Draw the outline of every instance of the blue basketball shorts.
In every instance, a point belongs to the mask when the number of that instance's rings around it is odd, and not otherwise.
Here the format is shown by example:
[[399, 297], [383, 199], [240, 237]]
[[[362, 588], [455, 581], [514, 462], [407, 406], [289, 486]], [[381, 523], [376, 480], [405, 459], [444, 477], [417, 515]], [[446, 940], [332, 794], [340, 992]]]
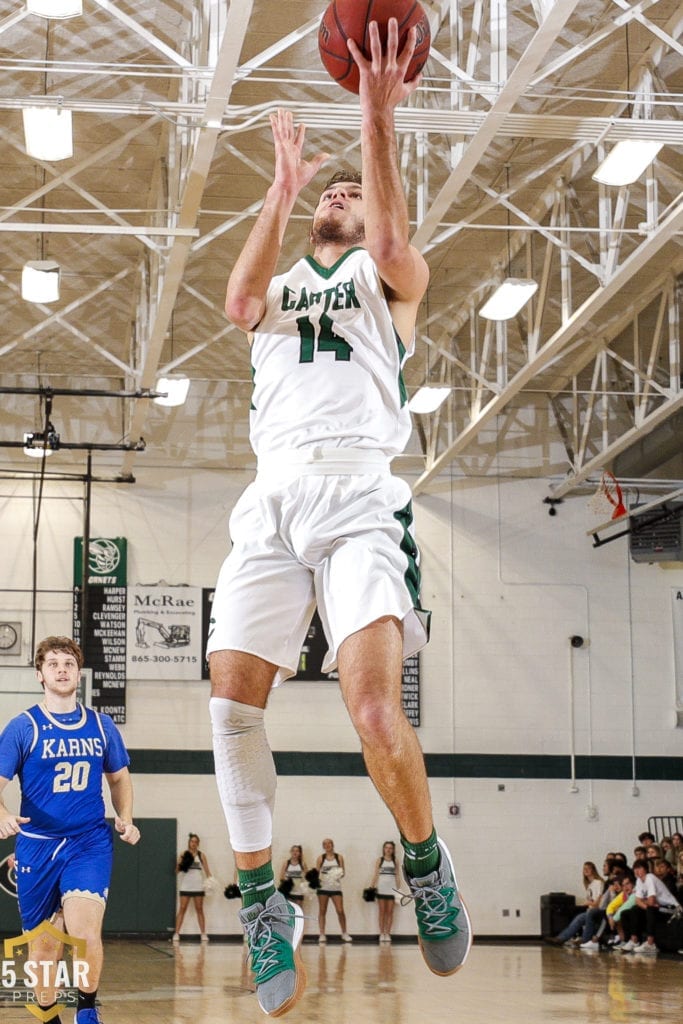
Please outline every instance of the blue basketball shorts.
[[112, 867], [113, 843], [111, 828], [105, 821], [94, 828], [77, 836], [44, 838], [22, 833], [17, 836], [15, 851], [19, 909], [23, 928], [27, 932], [53, 915], [70, 895], [93, 899], [104, 905], [107, 899]]

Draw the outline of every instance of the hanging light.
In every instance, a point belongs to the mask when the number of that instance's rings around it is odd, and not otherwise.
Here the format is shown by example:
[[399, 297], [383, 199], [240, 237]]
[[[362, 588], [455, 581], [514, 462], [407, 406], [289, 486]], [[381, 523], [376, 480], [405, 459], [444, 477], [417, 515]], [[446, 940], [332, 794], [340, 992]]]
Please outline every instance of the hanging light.
[[165, 396], [161, 396], [154, 398], [154, 402], [159, 405], [171, 407], [179, 406], [185, 403], [189, 391], [190, 381], [187, 377], [181, 376], [174, 377], [162, 377], [158, 379], [155, 386], [155, 390], [161, 392], [166, 392]]
[[507, 278], [496, 289], [479, 311], [479, 315], [486, 319], [500, 321], [508, 320], [515, 316], [531, 298], [538, 289], [538, 283], [530, 279]]
[[39, 303], [50, 303], [58, 300], [60, 293], [60, 266], [53, 260], [33, 260], [26, 263], [22, 270], [21, 290], [22, 298], [27, 301]]
[[26, 456], [34, 458], [43, 458], [44, 454], [47, 457], [53, 454], [54, 448], [51, 444], [51, 436], [49, 435], [46, 443], [43, 433], [24, 432], [24, 446], [23, 451]]
[[45, 18], [56, 19], [63, 19], [77, 16], [82, 14], [82, 0], [26, 0], [26, 7], [28, 12]]
[[[486, 319], [500, 321], [504, 321], [512, 318], [520, 311], [538, 289], [538, 284], [532, 279], [515, 278], [508, 276], [495, 290], [479, 311], [479, 315]], [[506, 205], [507, 217], [507, 272], [510, 276], [511, 269], [510, 208]], [[510, 189], [510, 165], [506, 162], [506, 190], [509, 195]]]
[[29, 156], [39, 160], [56, 161], [73, 157], [72, 112], [60, 106], [33, 106], [23, 108], [23, 118], [26, 150]]
[[656, 157], [665, 143], [656, 141], [640, 140], [624, 140], [617, 143], [607, 156], [600, 164], [592, 176], [593, 180], [612, 186], [622, 186], [631, 184], [637, 180]]
[[407, 404], [412, 413], [425, 414], [436, 411], [449, 395], [451, 388], [446, 386], [430, 386], [426, 385], [419, 388]]

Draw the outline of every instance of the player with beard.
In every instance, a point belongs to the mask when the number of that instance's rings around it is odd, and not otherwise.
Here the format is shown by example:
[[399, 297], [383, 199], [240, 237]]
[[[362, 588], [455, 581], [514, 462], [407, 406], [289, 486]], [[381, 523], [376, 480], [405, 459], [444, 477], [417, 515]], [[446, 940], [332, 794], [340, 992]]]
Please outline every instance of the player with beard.
[[354, 44], [348, 46], [360, 70], [362, 176], [345, 169], [333, 175], [321, 193], [311, 229], [312, 252], [283, 274], [275, 274], [286, 226], [298, 197], [328, 159], [325, 153], [303, 159], [304, 126], [295, 127], [290, 113], [280, 110], [271, 116], [275, 155], [274, 180], [227, 283], [226, 314], [249, 335], [254, 379], [250, 437], [258, 462], [257, 476], [238, 501], [230, 520], [232, 549], [221, 570], [214, 599], [208, 646], [212, 685], [211, 713], [217, 782], [235, 856], [243, 905], [240, 915], [248, 941], [260, 1005], [266, 1013], [278, 1017], [297, 1003], [306, 982], [298, 949], [303, 931], [301, 910], [276, 891], [271, 861], [272, 819], [276, 782], [274, 763], [264, 729], [264, 710], [272, 686], [295, 674], [303, 641], [316, 603], [329, 647], [323, 671], [338, 667], [342, 696], [361, 741], [367, 772], [396, 821], [404, 848], [404, 870], [417, 914], [421, 949], [431, 971], [448, 975], [462, 967], [472, 939], [448, 851], [435, 834], [427, 776], [420, 744], [401, 707], [402, 660], [427, 643], [429, 615], [419, 607], [419, 554], [413, 537], [410, 488], [390, 472], [390, 460], [405, 449], [411, 430], [401, 366], [413, 350], [416, 316], [430, 276], [424, 258], [409, 242], [408, 211], [398, 171], [393, 109], [415, 90], [419, 80], [403, 81], [416, 43], [414, 29], [399, 54], [397, 20], [390, 19], [386, 54], [382, 53], [377, 26], [370, 25], [371, 59], [366, 60]]

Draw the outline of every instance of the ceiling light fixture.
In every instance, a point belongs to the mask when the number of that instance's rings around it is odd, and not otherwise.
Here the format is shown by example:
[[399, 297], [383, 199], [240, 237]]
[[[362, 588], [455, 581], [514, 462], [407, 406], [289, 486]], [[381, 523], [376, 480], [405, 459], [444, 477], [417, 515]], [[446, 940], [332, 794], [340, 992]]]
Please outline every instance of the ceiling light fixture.
[[447, 386], [432, 386], [424, 385], [419, 388], [407, 404], [412, 413], [425, 414], [436, 411], [449, 395], [451, 388]]
[[536, 292], [538, 288], [538, 283], [530, 279], [506, 278], [498, 287], [480, 309], [479, 314], [483, 318], [491, 320], [502, 321], [510, 319], [518, 313]]
[[24, 446], [23, 451], [26, 456], [33, 458], [41, 458], [49, 456], [59, 447], [59, 435], [55, 434], [53, 427], [48, 433], [46, 442], [44, 434], [37, 432], [24, 432]]
[[21, 290], [22, 298], [26, 301], [38, 303], [50, 303], [58, 300], [60, 295], [60, 267], [54, 260], [33, 260], [26, 263], [22, 270]]
[[[538, 289], [538, 283], [531, 279], [513, 278], [511, 274], [510, 206], [506, 204], [507, 218], [507, 276], [498, 286], [479, 311], [479, 315], [487, 320], [502, 321], [510, 319], [517, 315]], [[506, 200], [510, 193], [510, 165], [506, 162]]]
[[26, 7], [28, 12], [45, 18], [56, 19], [63, 19], [77, 16], [82, 14], [82, 0], [26, 0]]
[[179, 406], [185, 403], [189, 391], [190, 381], [187, 377], [181, 376], [176, 377], [163, 377], [159, 378], [154, 389], [160, 392], [166, 392], [165, 396], [154, 397], [154, 402], [159, 405], [171, 407]]
[[592, 176], [593, 180], [606, 185], [615, 186], [623, 186], [634, 183], [654, 160], [663, 146], [663, 142], [644, 140], [624, 140], [617, 143], [607, 156], [600, 164]]
[[[655, 159], [664, 145], [662, 141], [647, 139], [628, 138], [618, 142], [600, 163], [592, 176], [593, 180], [608, 186], [621, 187], [632, 184], [638, 179]], [[627, 108], [628, 120], [632, 122], [639, 112], [644, 120], [652, 116], [652, 78], [650, 72], [645, 74], [637, 90], [638, 106], [635, 110], [631, 90], [631, 79], [629, 25], [627, 21], [625, 28], [626, 89], [628, 99]]]
[[29, 156], [39, 160], [52, 161], [67, 159], [73, 156], [72, 112], [60, 106], [32, 106], [23, 108], [23, 118], [26, 150]]

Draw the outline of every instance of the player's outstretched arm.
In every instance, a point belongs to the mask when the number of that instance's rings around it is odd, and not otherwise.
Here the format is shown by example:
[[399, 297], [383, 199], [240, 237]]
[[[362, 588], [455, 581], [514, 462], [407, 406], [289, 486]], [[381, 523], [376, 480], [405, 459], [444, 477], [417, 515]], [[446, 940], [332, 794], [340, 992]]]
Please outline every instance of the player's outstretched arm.
[[377, 23], [371, 22], [369, 28], [371, 58], [367, 59], [353, 40], [348, 40], [348, 47], [359, 69], [360, 82], [362, 171], [365, 212], [365, 243], [394, 299], [414, 305], [415, 311], [427, 287], [429, 275], [427, 264], [421, 255], [409, 242], [409, 219], [407, 205], [398, 169], [398, 156], [394, 117], [394, 108], [413, 93], [419, 84], [420, 75], [408, 82], [403, 81], [416, 45], [416, 29], [412, 28], [402, 51], [398, 52], [398, 22], [392, 17], [388, 23], [386, 53], [382, 50]]
[[123, 768], [116, 772], [106, 774], [107, 779], [115, 812], [115, 828], [124, 842], [134, 845], [139, 841], [140, 832], [133, 822], [133, 789], [131, 777], [128, 768]]
[[247, 333], [258, 324], [265, 310], [266, 293], [277, 266], [286, 227], [299, 192], [308, 184], [329, 157], [324, 152], [307, 161], [302, 158], [305, 130], [303, 125], [294, 126], [291, 111], [278, 110], [270, 116], [275, 152], [274, 180], [266, 194], [262, 208], [230, 275], [227, 288], [225, 311], [228, 319]]

